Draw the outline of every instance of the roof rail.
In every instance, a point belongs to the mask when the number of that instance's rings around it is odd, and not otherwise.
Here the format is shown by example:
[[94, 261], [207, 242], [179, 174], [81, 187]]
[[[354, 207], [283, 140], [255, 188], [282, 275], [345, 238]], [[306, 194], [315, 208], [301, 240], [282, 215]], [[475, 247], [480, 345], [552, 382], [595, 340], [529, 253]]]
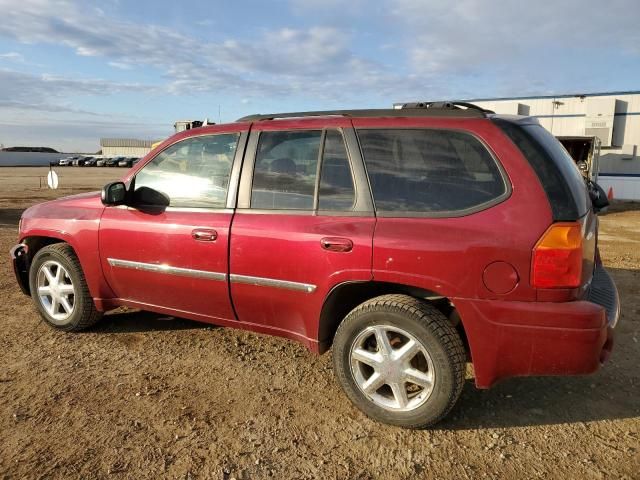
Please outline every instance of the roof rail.
[[466, 110], [472, 109], [480, 111], [486, 114], [494, 114], [495, 112], [491, 110], [485, 109], [477, 105], [468, 102], [460, 101], [435, 101], [433, 102], [418, 102], [399, 104], [394, 104], [394, 108], [399, 109], [414, 108], [433, 109], [437, 109], [460, 110], [462, 106]]
[[481, 118], [492, 112], [481, 108], [475, 105], [460, 109], [457, 105], [463, 106], [463, 102], [431, 102], [427, 103], [403, 104], [400, 108], [386, 109], [339, 110], [317, 111], [297, 112], [270, 114], [258, 114], [246, 116], [237, 120], [237, 122], [263, 121], [268, 120], [307, 117], [332, 116], [341, 116], [355, 118], [378, 117], [446, 117], [469, 118]]

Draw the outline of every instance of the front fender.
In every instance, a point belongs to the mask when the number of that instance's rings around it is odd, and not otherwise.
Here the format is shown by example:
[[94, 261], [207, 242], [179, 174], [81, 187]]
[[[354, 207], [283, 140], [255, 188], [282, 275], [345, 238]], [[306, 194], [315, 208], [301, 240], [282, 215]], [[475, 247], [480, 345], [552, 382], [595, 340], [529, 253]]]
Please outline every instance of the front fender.
[[[98, 238], [98, 225], [96, 220], [72, 220], [68, 221], [65, 229], [37, 227], [30, 225], [33, 221], [28, 219], [24, 219], [20, 236], [20, 242], [30, 246], [38, 244], [38, 240], [47, 239], [68, 243], [72, 247], [80, 262], [89, 291], [93, 298], [112, 298], [116, 296], [106, 282], [99, 259]], [[28, 252], [30, 260], [36, 254], [37, 250]], [[38, 219], [39, 223], [45, 220]]]

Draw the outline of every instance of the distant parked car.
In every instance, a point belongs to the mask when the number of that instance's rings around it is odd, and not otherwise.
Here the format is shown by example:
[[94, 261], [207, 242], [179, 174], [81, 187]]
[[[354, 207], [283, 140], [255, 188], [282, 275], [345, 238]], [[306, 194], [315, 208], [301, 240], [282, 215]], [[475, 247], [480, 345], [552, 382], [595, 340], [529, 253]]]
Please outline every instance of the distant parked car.
[[105, 166], [109, 167], [113, 167], [118, 166], [119, 162], [123, 157], [115, 157], [107, 159]]
[[132, 166], [134, 166], [142, 159], [138, 157], [137, 157], [133, 157], [132, 160]]
[[84, 166], [86, 161], [91, 159], [94, 157], [77, 157], [72, 161], [72, 165], [75, 166]]
[[97, 164], [98, 159], [94, 157], [88, 157], [86, 158], [85, 159], [84, 166], [96, 166]]
[[138, 160], [140, 160], [135, 157], [126, 157], [119, 161], [118, 166], [121, 167], [125, 167], [130, 168], [134, 165], [134, 161]]
[[60, 159], [58, 163], [59, 166], [68, 166], [72, 165], [73, 160], [77, 158], [78, 157], [66, 157], [61, 159]]
[[98, 167], [102, 167], [106, 165], [106, 162], [111, 158], [107, 157], [103, 157], [103, 158], [97, 160], [96, 162], [96, 166]]

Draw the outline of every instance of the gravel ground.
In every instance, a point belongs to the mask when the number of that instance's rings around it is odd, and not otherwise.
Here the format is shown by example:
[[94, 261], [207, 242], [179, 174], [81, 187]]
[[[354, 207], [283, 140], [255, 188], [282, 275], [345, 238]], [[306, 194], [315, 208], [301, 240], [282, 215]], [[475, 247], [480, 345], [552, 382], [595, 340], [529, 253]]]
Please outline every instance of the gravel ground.
[[290, 341], [136, 311], [113, 312], [88, 333], [61, 334], [41, 323], [30, 302], [17, 288], [6, 253], [16, 240], [17, 223], [22, 210], [35, 202], [97, 187], [123, 173], [120, 169], [59, 168], [63, 189], [54, 192], [38, 188], [38, 177], [45, 177], [47, 169], [0, 169], [0, 249], [6, 261], [0, 262], [0, 362], [0, 478], [214, 478], [218, 479], [279, 478], [437, 478], [454, 479], [499, 478], [640, 478], [640, 204], [618, 204], [601, 218], [600, 251], [620, 290], [623, 311], [612, 359], [596, 374], [588, 377], [511, 379], [485, 392], [474, 389], [471, 368], [461, 399], [448, 419], [430, 431], [408, 431], [377, 424], [363, 416], [342, 394], [332, 374], [330, 355], [316, 356]]

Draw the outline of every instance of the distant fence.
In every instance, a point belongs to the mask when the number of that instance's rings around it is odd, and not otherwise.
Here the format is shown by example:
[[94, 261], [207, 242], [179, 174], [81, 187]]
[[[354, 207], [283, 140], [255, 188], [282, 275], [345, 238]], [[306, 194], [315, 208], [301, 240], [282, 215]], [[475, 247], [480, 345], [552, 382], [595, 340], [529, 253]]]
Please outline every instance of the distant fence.
[[60, 153], [19, 152], [14, 152], [0, 151], [0, 167], [7, 166], [48, 166], [50, 162], [56, 162], [60, 159], [70, 156], [70, 154]]

